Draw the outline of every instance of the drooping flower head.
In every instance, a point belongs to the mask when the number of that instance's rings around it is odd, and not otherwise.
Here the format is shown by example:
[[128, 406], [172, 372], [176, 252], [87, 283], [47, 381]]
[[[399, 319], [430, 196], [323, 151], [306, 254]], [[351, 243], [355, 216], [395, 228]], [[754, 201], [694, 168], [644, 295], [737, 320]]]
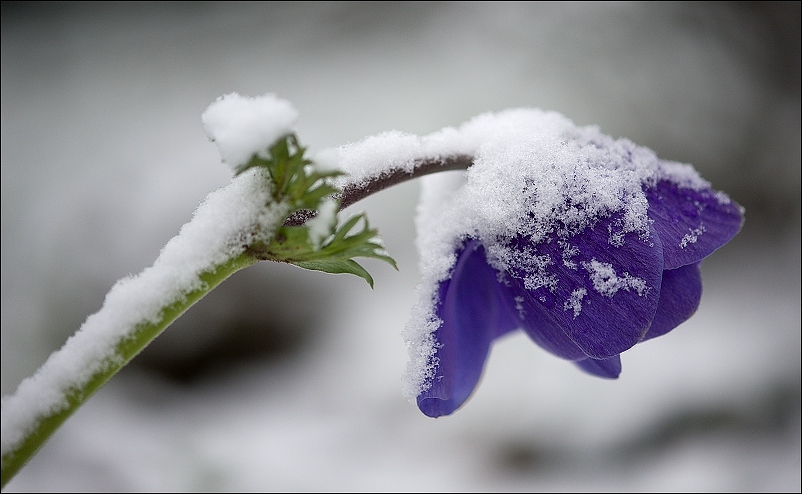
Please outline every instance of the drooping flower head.
[[421, 412], [434, 417], [451, 414], [466, 401], [478, 384], [492, 341], [513, 330], [523, 329], [536, 344], [598, 377], [617, 378], [621, 370], [620, 354], [640, 342], [666, 333], [690, 317], [698, 307], [701, 291], [700, 261], [727, 242], [741, 229], [743, 208], [701, 178], [691, 166], [658, 159], [654, 153], [625, 139], [612, 139], [593, 127], [578, 127], [560, 114], [524, 109], [480, 116], [459, 128], [462, 137], [479, 136], [473, 165], [466, 173], [426, 176], [417, 220], [423, 277], [417, 304], [405, 332], [412, 356], [407, 372], [405, 393], [416, 399]]

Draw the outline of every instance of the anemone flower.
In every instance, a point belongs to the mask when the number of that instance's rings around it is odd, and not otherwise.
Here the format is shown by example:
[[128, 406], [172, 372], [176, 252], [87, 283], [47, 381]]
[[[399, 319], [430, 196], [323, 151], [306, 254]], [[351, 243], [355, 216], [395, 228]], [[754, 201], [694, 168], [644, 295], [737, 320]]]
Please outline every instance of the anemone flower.
[[447, 179], [428, 178], [419, 219], [424, 273], [431, 272], [428, 285], [423, 282], [417, 320], [420, 343], [411, 347], [417, 358], [415, 395], [419, 409], [431, 418], [451, 414], [467, 400], [478, 383], [493, 340], [521, 328], [536, 344], [595, 376], [614, 379], [621, 373], [620, 354], [641, 342], [667, 333], [689, 318], [698, 308], [702, 291], [700, 261], [727, 242], [741, 229], [743, 208], [722, 193], [715, 191], [688, 165], [659, 160], [650, 150], [602, 135], [594, 128], [578, 128], [559, 115], [532, 111], [518, 113], [484, 117], [510, 123], [505, 136], [483, 146], [476, 155], [475, 164], [463, 177]]

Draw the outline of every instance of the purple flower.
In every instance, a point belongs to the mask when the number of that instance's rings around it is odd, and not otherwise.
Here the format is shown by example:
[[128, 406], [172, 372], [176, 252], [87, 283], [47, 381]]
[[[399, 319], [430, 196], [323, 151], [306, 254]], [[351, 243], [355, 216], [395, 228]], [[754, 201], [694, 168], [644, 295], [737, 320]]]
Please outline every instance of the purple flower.
[[[697, 309], [702, 294], [700, 261], [734, 237], [743, 225], [743, 209], [724, 194], [711, 189], [689, 166], [658, 160], [652, 153], [625, 140], [614, 141], [592, 129], [578, 131], [566, 124], [554, 146], [557, 158], [540, 158], [534, 173], [526, 163], [515, 201], [528, 203], [514, 216], [515, 226], [504, 230], [491, 220], [492, 229], [468, 221], [453, 228], [443, 224], [459, 222], [459, 214], [445, 219], [446, 201], [434, 199], [436, 211], [422, 231], [445, 228], [452, 239], [452, 260], [446, 276], [437, 277], [423, 306], [428, 305], [428, 352], [413, 348], [425, 368], [416, 391], [419, 410], [433, 418], [453, 413], [470, 397], [480, 378], [492, 341], [509, 332], [521, 328], [538, 346], [596, 376], [614, 379], [621, 373], [620, 354], [640, 342], [663, 335], [689, 318]], [[484, 196], [489, 205], [454, 186], [461, 197], [454, 203], [474, 202], [466, 211], [495, 218], [513, 201], [494, 192]], [[489, 179], [469, 174], [465, 183], [480, 182], [483, 191], [500, 179], [517, 180], [504, 168]], [[560, 154], [565, 146], [575, 150], [577, 158]], [[500, 156], [509, 162], [529, 160]], [[483, 166], [481, 155], [475, 167]]]

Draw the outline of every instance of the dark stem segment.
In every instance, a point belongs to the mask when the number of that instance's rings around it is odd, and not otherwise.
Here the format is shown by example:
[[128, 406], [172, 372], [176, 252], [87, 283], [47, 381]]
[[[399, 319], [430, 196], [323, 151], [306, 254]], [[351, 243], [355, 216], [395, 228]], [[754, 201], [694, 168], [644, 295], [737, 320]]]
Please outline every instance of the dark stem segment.
[[[434, 159], [428, 159], [416, 161], [411, 171], [400, 168], [391, 169], [373, 178], [356, 183], [346, 185], [340, 197], [340, 210], [341, 210], [370, 195], [403, 182], [433, 173], [456, 170], [467, 170], [473, 163], [473, 157], [466, 155], [455, 155], [452, 156]], [[315, 216], [316, 212], [309, 210], [298, 210], [285, 221], [284, 226], [296, 226], [301, 225]]]

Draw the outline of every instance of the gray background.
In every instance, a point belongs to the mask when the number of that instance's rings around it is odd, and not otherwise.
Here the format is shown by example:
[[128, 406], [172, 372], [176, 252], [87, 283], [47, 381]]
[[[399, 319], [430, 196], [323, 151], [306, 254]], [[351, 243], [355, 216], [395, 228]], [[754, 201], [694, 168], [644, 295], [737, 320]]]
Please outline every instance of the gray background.
[[2, 392], [8, 394], [99, 307], [113, 281], [149, 266], [207, 193], [231, 178], [200, 126], [200, 114], [219, 94], [275, 92], [299, 108], [299, 137], [314, 150], [334, 146], [392, 129], [421, 134], [462, 123], [478, 113], [528, 105], [558, 111], [580, 124], [598, 124], [603, 131], [652, 148], [663, 158], [693, 163], [703, 176], [747, 208], [746, 225], [738, 237], [704, 263], [705, 292], [699, 313], [671, 334], [625, 352], [623, 376], [615, 383], [594, 379], [542, 351], [520, 334], [497, 342], [475, 397], [452, 417], [430, 420], [400, 396], [400, 377], [407, 357], [400, 334], [412, 303], [417, 274], [413, 223], [418, 184], [409, 182], [360, 203], [400, 264], [398, 274], [381, 263], [364, 262], [377, 280], [373, 291], [355, 277], [332, 276], [262, 263], [236, 275], [189, 312], [79, 411], [7, 488], [11, 491], [68, 490], [800, 490], [800, 3], [631, 4], [385, 3], [32, 3], [2, 3]]

